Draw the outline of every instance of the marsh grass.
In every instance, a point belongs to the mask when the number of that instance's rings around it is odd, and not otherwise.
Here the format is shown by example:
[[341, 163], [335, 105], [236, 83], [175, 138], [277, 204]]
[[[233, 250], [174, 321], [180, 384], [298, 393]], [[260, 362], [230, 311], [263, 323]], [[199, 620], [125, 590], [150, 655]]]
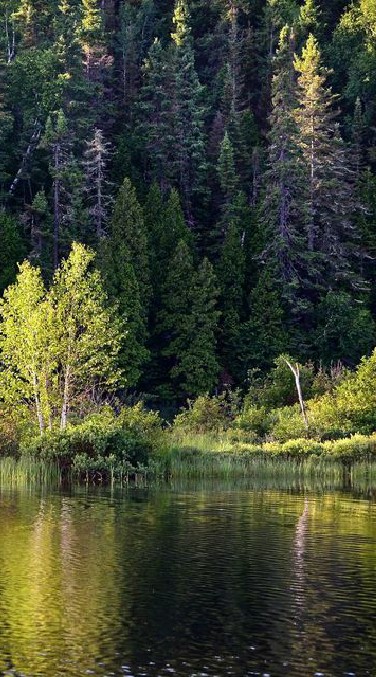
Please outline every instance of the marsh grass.
[[59, 486], [62, 482], [62, 474], [57, 463], [38, 460], [33, 459], [29, 457], [22, 457], [18, 459], [10, 457], [0, 458], [0, 487], [23, 488], [34, 486], [53, 487]]

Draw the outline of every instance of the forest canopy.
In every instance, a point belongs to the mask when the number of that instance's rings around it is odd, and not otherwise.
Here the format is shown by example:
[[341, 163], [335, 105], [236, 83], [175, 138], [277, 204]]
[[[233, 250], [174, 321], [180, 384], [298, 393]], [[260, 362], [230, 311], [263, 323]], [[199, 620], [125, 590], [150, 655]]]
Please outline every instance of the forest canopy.
[[[71, 400], [76, 408], [86, 388], [105, 382], [108, 391], [120, 387], [174, 402], [228, 387], [244, 386], [255, 369], [267, 374], [281, 353], [328, 367], [336, 362], [352, 368], [375, 346], [376, 158], [376, 0], [310, 0], [126, 0], [120, 2], [89, 0], [9, 0], [0, 3], [0, 289], [2, 295], [2, 370], [7, 376], [6, 397], [15, 397], [20, 377], [36, 402], [40, 428], [48, 427], [51, 413], [58, 411], [63, 428]], [[29, 329], [36, 343], [37, 372], [11, 365], [10, 359], [24, 359]], [[87, 341], [69, 341], [85, 325]], [[31, 314], [32, 328], [19, 319], [26, 308]]]

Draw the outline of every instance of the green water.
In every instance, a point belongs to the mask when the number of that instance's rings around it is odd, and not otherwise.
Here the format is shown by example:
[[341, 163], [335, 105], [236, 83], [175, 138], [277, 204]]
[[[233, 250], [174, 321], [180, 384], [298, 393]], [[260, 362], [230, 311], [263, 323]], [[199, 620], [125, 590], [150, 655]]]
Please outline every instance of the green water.
[[206, 483], [119, 491], [83, 490], [45, 492], [29, 490], [0, 490], [0, 667], [7, 675], [46, 676], [117, 675], [199, 677], [265, 675], [376, 675], [376, 505], [371, 491], [365, 494], [342, 490], [285, 489]]

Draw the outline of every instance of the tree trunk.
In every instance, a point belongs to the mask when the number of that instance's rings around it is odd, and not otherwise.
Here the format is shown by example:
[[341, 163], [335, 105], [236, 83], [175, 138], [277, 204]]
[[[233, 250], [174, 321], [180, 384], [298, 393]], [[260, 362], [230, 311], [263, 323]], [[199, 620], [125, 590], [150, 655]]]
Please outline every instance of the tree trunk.
[[300, 380], [300, 372], [298, 362], [295, 367], [285, 358], [283, 359], [294, 375], [296, 386], [297, 391], [302, 415], [306, 430], [308, 431], [309, 426], [306, 411], [305, 405], [302, 393], [301, 385]]
[[70, 367], [68, 366], [65, 371], [64, 382], [63, 400], [61, 414], [61, 425], [60, 423], [61, 430], [65, 430], [67, 423], [67, 419], [69, 408], [69, 389], [70, 371]]
[[57, 269], [59, 262], [59, 246], [60, 224], [60, 179], [59, 175], [60, 167], [60, 147], [59, 143], [55, 143], [53, 154], [54, 162], [54, 173], [55, 173], [53, 185], [53, 263], [54, 269]]
[[38, 393], [37, 382], [36, 374], [34, 372], [33, 377], [33, 383], [34, 397], [36, 413], [39, 425], [41, 437], [43, 435], [45, 428], [44, 418], [43, 415], [40, 402], [40, 398]]

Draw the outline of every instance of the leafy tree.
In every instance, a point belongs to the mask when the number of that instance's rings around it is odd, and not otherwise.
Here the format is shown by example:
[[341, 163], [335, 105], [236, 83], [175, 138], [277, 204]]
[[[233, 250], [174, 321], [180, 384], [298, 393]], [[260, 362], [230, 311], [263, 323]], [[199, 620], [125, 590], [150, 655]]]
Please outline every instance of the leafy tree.
[[100, 274], [97, 270], [89, 270], [94, 258], [94, 253], [77, 243], [73, 243], [71, 253], [56, 272], [49, 296], [50, 302], [54, 309], [54, 332], [58, 346], [60, 423], [62, 429], [66, 426], [69, 413], [75, 408], [79, 410], [80, 402], [94, 388], [104, 388], [110, 391], [119, 386], [122, 376], [117, 363], [122, 339], [122, 333], [120, 323], [108, 305]]
[[41, 435], [47, 427], [52, 428], [54, 416], [57, 411], [62, 429], [66, 426], [69, 413], [73, 409], [78, 413], [83, 402], [95, 388], [115, 389], [121, 382], [121, 372], [116, 364], [122, 336], [119, 322], [108, 307], [99, 272], [89, 270], [95, 255], [82, 245], [74, 243], [70, 255], [56, 272], [49, 293], [45, 288], [40, 270], [26, 261], [20, 267], [16, 282], [6, 290], [0, 309], [2, 320], [0, 342], [2, 369], [0, 376], [1, 397], [15, 404], [27, 407], [32, 402]]
[[47, 425], [51, 425], [52, 405], [50, 390], [57, 364], [57, 349], [53, 311], [51, 304], [46, 298], [46, 293], [40, 269], [34, 267], [27, 261], [20, 266], [16, 282], [5, 291], [0, 307], [1, 322], [0, 349], [2, 368], [0, 372], [0, 388], [1, 398], [13, 405], [22, 405], [26, 407], [32, 403], [39, 429], [42, 435]]

